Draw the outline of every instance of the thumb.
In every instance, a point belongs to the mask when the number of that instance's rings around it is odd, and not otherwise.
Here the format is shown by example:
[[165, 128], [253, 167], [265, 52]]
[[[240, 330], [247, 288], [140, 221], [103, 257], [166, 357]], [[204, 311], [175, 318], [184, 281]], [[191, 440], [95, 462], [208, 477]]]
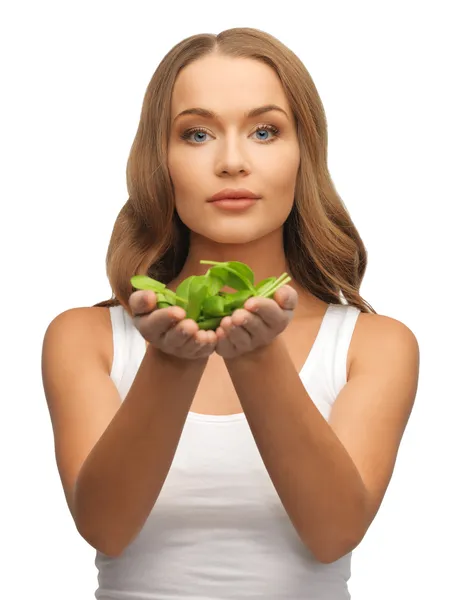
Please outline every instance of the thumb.
[[295, 289], [288, 285], [284, 285], [275, 293], [274, 297], [276, 301], [282, 309], [287, 310], [294, 310], [297, 304], [298, 299], [298, 295]]
[[135, 316], [140, 315], [146, 314], [152, 311], [156, 304], [156, 294], [151, 291], [137, 291], [132, 293], [129, 299], [130, 308]]

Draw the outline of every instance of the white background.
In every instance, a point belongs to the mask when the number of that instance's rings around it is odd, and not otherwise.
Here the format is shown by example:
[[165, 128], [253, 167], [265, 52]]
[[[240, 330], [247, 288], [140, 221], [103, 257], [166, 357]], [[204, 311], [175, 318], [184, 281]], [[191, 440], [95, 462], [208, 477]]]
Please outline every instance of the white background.
[[114, 221], [126, 199], [125, 166], [138, 123], [144, 93], [157, 64], [171, 47], [189, 35], [241, 26], [256, 27], [274, 35], [298, 54], [313, 77], [325, 107], [329, 126], [329, 166], [334, 182], [367, 246], [370, 264], [360, 292], [378, 312], [402, 321], [416, 334], [421, 350], [421, 372], [416, 404], [403, 440], [393, 478], [378, 516], [354, 556], [350, 588], [353, 600], [409, 600], [415, 598], [453, 598], [456, 591], [457, 492], [456, 379], [458, 351], [456, 260], [457, 152], [457, 44], [454, 2], [232, 2], [130, 2], [15, 2], [1, 8], [1, 189], [2, 325], [1, 516], [2, 548], [2, 597], [18, 599], [79, 600], [92, 598], [97, 584], [93, 549], [78, 534], [68, 511], [55, 464], [52, 430], [41, 381], [41, 345], [46, 326], [59, 313], [71, 307], [90, 306], [112, 295], [105, 272], [105, 255]]

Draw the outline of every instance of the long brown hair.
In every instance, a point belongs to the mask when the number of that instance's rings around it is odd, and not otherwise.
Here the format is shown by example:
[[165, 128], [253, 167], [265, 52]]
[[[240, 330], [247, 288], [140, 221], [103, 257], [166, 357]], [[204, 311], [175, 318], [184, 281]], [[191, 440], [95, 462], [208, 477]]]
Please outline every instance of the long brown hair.
[[224, 56], [248, 58], [264, 62], [275, 70], [283, 86], [295, 119], [301, 157], [296, 183], [294, 205], [284, 225], [284, 247], [290, 274], [297, 283], [318, 298], [328, 303], [353, 305], [363, 312], [376, 312], [360, 295], [359, 290], [367, 266], [367, 252], [360, 236], [342, 200], [335, 189], [327, 165], [327, 122], [322, 102], [310, 75], [301, 61], [292, 51], [271, 35], [253, 28], [232, 28], [217, 34], [201, 34], [188, 37], [173, 47], [162, 60], [154, 73], [145, 93], [138, 128], [128, 159], [126, 175], [129, 198], [115, 221], [106, 257], [106, 270], [113, 294], [112, 298], [93, 306], [122, 306], [131, 314], [128, 300], [133, 290], [130, 279], [135, 274], [147, 275], [166, 284], [177, 277], [184, 265], [189, 247], [189, 232], [175, 211], [173, 187], [167, 166], [167, 152], [171, 118], [170, 110], [173, 87], [178, 74], [184, 67], [204, 56], [216, 52]]

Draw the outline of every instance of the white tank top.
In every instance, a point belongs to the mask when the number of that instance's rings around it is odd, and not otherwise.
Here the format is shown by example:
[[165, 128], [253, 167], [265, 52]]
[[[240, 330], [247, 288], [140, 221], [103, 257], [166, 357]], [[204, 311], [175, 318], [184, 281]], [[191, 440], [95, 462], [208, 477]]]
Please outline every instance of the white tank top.
[[[288, 600], [348, 600], [350, 596], [347, 585], [350, 574], [351, 553], [330, 564], [318, 563], [300, 540], [278, 496], [262, 460], [244, 413], [216, 416], [189, 412], [172, 465], [156, 503], [141, 531], [120, 556], [112, 558], [97, 551], [95, 561], [98, 572], [98, 587], [94, 596], [100, 600], [227, 600], [231, 599]], [[348, 349], [360, 309], [346, 305], [330, 304], [300, 377], [311, 398], [323, 416], [328, 419], [333, 402], [346, 382], [346, 366]], [[122, 306], [110, 307], [113, 330], [114, 354], [111, 376], [123, 400], [126, 396], [147, 350], [145, 341]]]

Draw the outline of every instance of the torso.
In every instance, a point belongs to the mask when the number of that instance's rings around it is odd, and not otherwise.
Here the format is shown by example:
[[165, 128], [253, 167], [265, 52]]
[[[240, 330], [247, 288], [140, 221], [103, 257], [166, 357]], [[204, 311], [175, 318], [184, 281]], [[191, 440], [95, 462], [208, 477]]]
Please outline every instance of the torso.
[[[195, 396], [190, 411], [198, 413], [220, 415], [238, 413], [243, 411], [229, 375], [225, 366], [224, 359], [214, 352], [210, 357]], [[301, 370], [309, 354], [321, 324], [322, 316], [307, 320], [299, 318], [293, 327], [289, 327], [279, 336], [284, 339], [297, 372]]]
[[[239, 400], [225, 366], [224, 360], [214, 352], [210, 357], [191, 406], [190, 411], [197, 413], [219, 415], [233, 414], [243, 412]], [[309, 314], [295, 318], [281, 335], [288, 349], [295, 368], [299, 372], [306, 361], [320, 328], [323, 318], [328, 306], [326, 302], [318, 301]], [[96, 307], [100, 312], [106, 334], [103, 337], [101, 350], [108, 373], [110, 373], [113, 359], [113, 347], [112, 328], [109, 308], [101, 307]], [[358, 348], [361, 344], [358, 332], [364, 319], [373, 316], [367, 313], [362, 313], [359, 318], [349, 348], [347, 360], [347, 378], [349, 378], [352, 364]], [[145, 340], [145, 352], [148, 344]]]

